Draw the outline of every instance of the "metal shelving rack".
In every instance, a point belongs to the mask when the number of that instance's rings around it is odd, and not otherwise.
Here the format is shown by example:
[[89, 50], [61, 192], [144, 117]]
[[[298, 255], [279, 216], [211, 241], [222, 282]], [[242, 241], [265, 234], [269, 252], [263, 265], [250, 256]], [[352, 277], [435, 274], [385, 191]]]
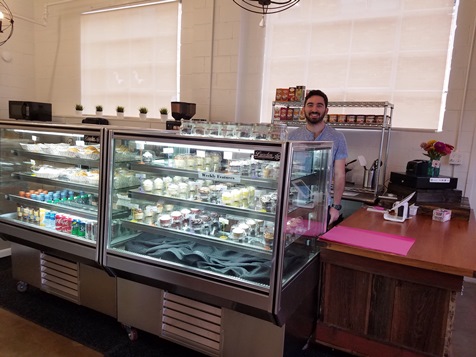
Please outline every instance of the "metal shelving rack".
[[[356, 192], [362, 194], [355, 198], [344, 197], [347, 199], [369, 201], [375, 200], [379, 193], [383, 188], [386, 181], [386, 172], [388, 157], [391, 128], [391, 122], [393, 114], [394, 105], [386, 101], [337, 101], [328, 103], [328, 108], [342, 108], [371, 109], [377, 111], [382, 111], [377, 115], [383, 115], [383, 123], [364, 124], [350, 123], [326, 123], [339, 130], [372, 131], [380, 131], [381, 133], [378, 158], [379, 162], [375, 173], [378, 179], [375, 189], [371, 189], [356, 187], [346, 187], [346, 191]], [[302, 108], [305, 102], [297, 102], [273, 101], [273, 114], [275, 106], [297, 108]], [[292, 120], [278, 120], [273, 117], [271, 122], [276, 123], [285, 124], [292, 127], [304, 126], [306, 122], [302, 120], [298, 121]]]

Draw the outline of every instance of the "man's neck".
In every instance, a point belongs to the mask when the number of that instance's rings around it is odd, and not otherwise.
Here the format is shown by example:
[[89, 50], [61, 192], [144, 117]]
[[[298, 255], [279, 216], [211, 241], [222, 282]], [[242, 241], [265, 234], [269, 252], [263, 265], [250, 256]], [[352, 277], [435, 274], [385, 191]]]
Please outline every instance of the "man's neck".
[[315, 139], [321, 134], [324, 129], [325, 125], [325, 123], [326, 122], [322, 121], [321, 122], [314, 124], [307, 123], [306, 126], [307, 130], [308, 130], [314, 134], [314, 139]]

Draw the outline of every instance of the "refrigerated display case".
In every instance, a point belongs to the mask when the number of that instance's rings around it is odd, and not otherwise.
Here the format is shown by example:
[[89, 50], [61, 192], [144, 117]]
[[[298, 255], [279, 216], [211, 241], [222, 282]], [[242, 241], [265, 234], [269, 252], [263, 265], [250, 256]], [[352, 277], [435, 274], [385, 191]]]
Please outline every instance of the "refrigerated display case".
[[115, 292], [115, 278], [111, 277], [101, 268], [99, 227], [102, 219], [100, 209], [102, 202], [100, 185], [104, 160], [101, 155], [105, 132], [104, 127], [88, 125], [74, 126], [2, 121], [0, 125], [0, 171], [1, 186], [0, 207], [0, 232], [11, 244], [13, 278], [18, 280], [17, 289], [23, 293], [30, 284], [47, 292], [114, 316], [116, 315]]
[[[106, 219], [103, 266], [117, 277], [118, 320], [129, 328], [129, 338], [136, 338], [136, 328], [150, 332], [210, 355], [239, 355], [244, 349], [256, 353], [273, 351], [281, 356], [285, 334], [296, 320], [304, 331], [307, 317], [312, 319], [315, 306], [319, 272], [317, 236], [326, 230], [332, 142], [298, 142], [228, 139], [160, 134], [141, 131], [123, 131], [119, 130], [108, 131], [108, 153], [111, 165], [107, 170], [105, 205], [109, 208]], [[128, 216], [114, 219], [113, 211], [127, 209]], [[124, 156], [138, 157], [124, 166]], [[312, 321], [306, 331], [308, 337], [312, 331]]]

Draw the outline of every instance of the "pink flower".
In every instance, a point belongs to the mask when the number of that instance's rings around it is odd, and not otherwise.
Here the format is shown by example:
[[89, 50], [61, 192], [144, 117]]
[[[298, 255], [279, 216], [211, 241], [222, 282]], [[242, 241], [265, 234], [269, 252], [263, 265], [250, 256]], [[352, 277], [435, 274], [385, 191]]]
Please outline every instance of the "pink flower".
[[438, 160], [443, 156], [445, 156], [451, 154], [451, 153], [454, 148], [454, 146], [439, 141], [433, 140], [429, 140], [428, 142], [424, 142], [420, 144], [420, 147], [428, 153], [424, 153], [424, 155], [429, 157], [430, 159], [434, 160]]

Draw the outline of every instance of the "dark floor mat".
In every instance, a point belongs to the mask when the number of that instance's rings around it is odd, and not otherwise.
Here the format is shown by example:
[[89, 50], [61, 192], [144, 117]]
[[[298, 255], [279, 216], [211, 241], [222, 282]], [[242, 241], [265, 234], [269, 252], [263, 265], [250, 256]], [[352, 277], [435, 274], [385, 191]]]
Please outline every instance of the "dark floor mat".
[[[116, 319], [83, 306], [71, 302], [42, 291], [34, 287], [29, 286], [26, 292], [21, 293], [16, 290], [16, 282], [12, 279], [11, 262], [11, 257], [0, 258], [0, 307], [50, 330], [67, 337], [104, 354], [109, 357], [146, 357], [150, 356], [173, 357], [195, 357], [204, 356], [202, 354], [160, 338], [157, 336], [138, 330], [139, 338], [135, 341], [130, 341], [126, 331]], [[321, 346], [312, 345], [304, 352], [301, 345], [296, 344], [292, 339], [287, 339], [285, 356], [294, 357], [316, 357], [347, 356]]]

